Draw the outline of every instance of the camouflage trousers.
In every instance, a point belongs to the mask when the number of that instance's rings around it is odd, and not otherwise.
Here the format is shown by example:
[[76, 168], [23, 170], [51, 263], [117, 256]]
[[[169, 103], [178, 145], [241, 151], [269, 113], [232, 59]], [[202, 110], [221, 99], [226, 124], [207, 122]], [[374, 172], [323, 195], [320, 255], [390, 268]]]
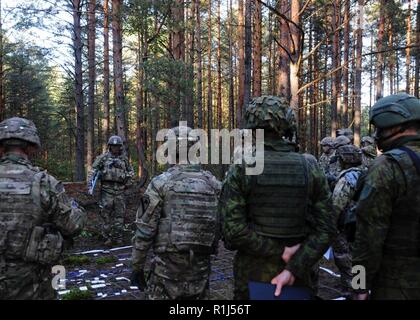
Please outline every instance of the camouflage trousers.
[[333, 253], [334, 257], [334, 261], [336, 265], [340, 272], [341, 277], [340, 279], [343, 290], [351, 290], [351, 281], [353, 276], [351, 271], [352, 267], [352, 261], [349, 244], [347, 240], [344, 232], [340, 232], [332, 244]]
[[124, 217], [126, 209], [125, 197], [123, 193], [117, 194], [111, 194], [102, 190], [101, 195], [100, 207], [101, 207], [100, 215], [102, 219], [102, 234], [104, 238], [113, 241], [123, 242], [124, 222]]
[[0, 261], [0, 300], [51, 300], [55, 299], [55, 294], [51, 284], [52, 276], [50, 268], [41, 266], [37, 264], [21, 262], [9, 262], [1, 263]]
[[208, 277], [204, 279], [197, 280], [191, 281], [176, 281], [164, 278], [153, 273], [147, 283], [146, 298], [148, 300], [205, 300], [209, 298], [209, 281]]

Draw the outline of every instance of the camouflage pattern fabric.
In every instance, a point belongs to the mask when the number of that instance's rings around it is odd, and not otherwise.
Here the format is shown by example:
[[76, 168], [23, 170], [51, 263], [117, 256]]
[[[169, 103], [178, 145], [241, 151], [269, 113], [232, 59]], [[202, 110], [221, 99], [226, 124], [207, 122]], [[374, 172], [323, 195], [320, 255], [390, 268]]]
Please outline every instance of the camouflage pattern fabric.
[[[25, 170], [34, 172], [39, 180], [37, 184], [39, 188], [39, 201], [41, 216], [34, 217], [37, 226], [48, 224], [55, 229], [66, 239], [76, 235], [84, 226], [86, 215], [83, 209], [78, 206], [75, 202], [67, 197], [63, 185], [50, 175], [36, 167], [32, 166], [31, 162], [20, 155], [7, 152], [0, 160], [0, 176], [13, 175], [13, 172]], [[51, 265], [56, 262], [57, 257], [50, 256], [54, 261], [47, 262], [48, 254], [41, 263], [24, 261], [25, 257], [8, 258], [10, 248], [22, 246], [21, 241], [28, 241], [28, 239], [21, 239], [16, 234], [1, 230], [0, 234], [0, 299], [54, 299], [54, 292], [51, 286]], [[6, 222], [1, 218], [10, 216], [10, 205], [8, 201], [13, 201], [12, 196], [7, 193], [0, 192], [0, 229]], [[38, 246], [37, 250], [50, 249], [47, 245], [44, 249]], [[30, 229], [26, 233], [31, 234]], [[33, 244], [29, 240], [28, 245]], [[13, 241], [20, 241], [14, 244]], [[34, 214], [38, 214], [37, 209]]]
[[100, 206], [101, 210], [100, 215], [102, 219], [101, 231], [104, 238], [111, 242], [121, 243], [123, 239], [124, 225], [124, 219], [126, 208], [126, 203], [124, 195], [124, 191], [131, 182], [134, 176], [134, 171], [125, 155], [113, 156], [110, 151], [97, 157], [92, 166], [92, 170], [89, 175], [88, 182], [92, 180], [96, 171], [100, 171], [101, 189], [101, 193]]
[[323, 153], [322, 154], [319, 159], [318, 162], [319, 165], [326, 175], [329, 174], [330, 170], [330, 163], [335, 154], [334, 150], [332, 150], [329, 154]]
[[362, 148], [362, 164], [365, 169], [367, 169], [375, 159], [377, 155], [376, 146], [374, 145], [369, 145], [367, 146]]
[[[419, 184], [407, 186], [407, 178], [419, 178], [414, 168], [410, 169], [414, 173], [409, 173], [400, 167], [400, 164], [387, 154], [384, 154], [375, 159], [369, 169], [360, 194], [356, 211], [357, 216], [356, 237], [353, 249], [353, 265], [361, 265], [365, 267], [367, 288], [371, 293], [371, 299], [420, 299], [420, 275], [418, 271], [420, 266], [420, 260], [418, 254], [419, 235], [418, 228], [418, 206]], [[394, 141], [391, 149], [405, 146], [420, 155], [420, 136], [400, 138]], [[389, 238], [395, 231], [395, 227], [408, 219], [417, 219], [417, 222], [410, 223], [399, 231], [400, 237], [403, 241], [394, 238], [390, 244]], [[417, 252], [406, 252], [409, 245], [417, 248]], [[417, 228], [417, 235], [412, 234], [412, 227]], [[385, 252], [386, 247], [393, 247], [392, 252]], [[417, 216], [411, 217], [414, 212]], [[404, 198], [404, 203], [399, 202]]]
[[[199, 236], [207, 234], [211, 229], [214, 234], [211, 253], [215, 252], [220, 235], [220, 223], [213, 228], [203, 217], [207, 216], [193, 207], [209, 208], [212, 204], [200, 198], [205, 192], [212, 193], [218, 198], [220, 192], [221, 184], [210, 172], [202, 170], [199, 165], [174, 165], [169, 170], [151, 180], [144, 196], [149, 202], [144, 211], [139, 209], [136, 221], [137, 229], [133, 239], [132, 264], [135, 271], [144, 270], [148, 251], [153, 246], [154, 255], [150, 269], [151, 276], [148, 282], [147, 299], [184, 299], [203, 298], [208, 287], [207, 283], [210, 273], [210, 252], [206, 253], [194, 250], [195, 243], [199, 240]], [[194, 217], [195, 223], [184, 223], [182, 234], [191, 241], [193, 247], [184, 249], [182, 243], [177, 240], [180, 232], [173, 233], [171, 232], [183, 218], [174, 215], [179, 209], [169, 206], [172, 197], [171, 190], [184, 189], [179, 183], [188, 183], [191, 192], [189, 198], [195, 203], [189, 207], [187, 213]], [[183, 179], [188, 176], [195, 177], [201, 181], [193, 180]], [[217, 216], [217, 202], [214, 211]], [[199, 196], [193, 196], [196, 192], [200, 192]]]
[[[309, 155], [304, 155], [308, 166], [308, 174], [310, 210], [307, 214], [307, 235], [302, 239], [287, 239], [273, 238], [257, 234], [249, 222], [252, 212], [247, 211], [247, 201], [252, 187], [251, 176], [245, 175], [244, 165], [231, 165], [224, 181], [219, 206], [223, 222], [223, 234], [226, 247], [231, 250], [237, 250], [234, 260], [234, 299], [248, 299], [248, 281], [255, 281], [270, 282], [272, 278], [285, 268], [291, 271], [297, 279], [295, 284], [313, 287], [313, 276], [312, 269], [327, 249], [336, 233], [337, 215], [332, 211], [331, 200], [331, 194], [324, 173], [319, 167], [315, 158]], [[265, 148], [280, 151], [295, 151], [293, 147], [286, 141], [279, 139], [265, 139]], [[302, 242], [301, 246], [287, 265], [281, 258], [285, 247], [295, 245]]]

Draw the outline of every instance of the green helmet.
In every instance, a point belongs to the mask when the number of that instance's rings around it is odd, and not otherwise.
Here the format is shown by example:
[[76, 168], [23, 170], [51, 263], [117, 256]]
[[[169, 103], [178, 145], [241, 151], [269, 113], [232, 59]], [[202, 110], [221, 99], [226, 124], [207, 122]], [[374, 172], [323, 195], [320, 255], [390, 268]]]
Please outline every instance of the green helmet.
[[325, 146], [334, 147], [334, 138], [328, 136], [328, 137], [323, 138], [320, 143], [322, 145], [320, 146]]
[[347, 164], [356, 165], [360, 165], [362, 161], [362, 155], [361, 150], [357, 147], [353, 145], [349, 144], [351, 145], [346, 145], [338, 147], [336, 151], [337, 156], [343, 163]]
[[342, 146], [349, 145], [351, 144], [351, 140], [348, 137], [344, 136], [338, 136], [334, 141], [334, 148], [336, 149]]
[[250, 129], [268, 129], [283, 135], [287, 132], [292, 133], [296, 131], [296, 122], [295, 115], [286, 98], [274, 96], [261, 96], [253, 99], [246, 108], [244, 117], [245, 123], [245, 128]]
[[353, 131], [351, 129], [347, 128], [341, 128], [336, 130], [336, 135], [337, 137], [341, 136], [345, 136], [349, 138], [352, 142], [354, 138], [353, 134]]
[[32, 121], [23, 118], [14, 117], [7, 119], [0, 123], [0, 143], [7, 143], [11, 144], [18, 145], [22, 143], [22, 141], [34, 144], [38, 147], [42, 146], [41, 145], [36, 126]]
[[414, 121], [420, 121], [420, 100], [415, 97], [405, 93], [399, 93], [379, 99], [373, 106], [369, 115], [371, 124], [378, 128], [386, 128], [395, 126]]
[[122, 138], [119, 136], [111, 136], [108, 141], [108, 146], [113, 145], [117, 145], [122, 146], [123, 144]]
[[374, 145], [375, 143], [374, 139], [372, 137], [368, 136], [364, 136], [361, 140], [361, 144], [364, 145]]

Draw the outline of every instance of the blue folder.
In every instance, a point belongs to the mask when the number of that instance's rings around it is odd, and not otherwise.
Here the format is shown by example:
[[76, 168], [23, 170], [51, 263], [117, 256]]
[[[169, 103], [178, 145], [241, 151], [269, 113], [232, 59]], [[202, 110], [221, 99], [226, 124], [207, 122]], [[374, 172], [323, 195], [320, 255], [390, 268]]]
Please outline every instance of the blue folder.
[[269, 283], [258, 282], [250, 281], [248, 284], [249, 292], [249, 296], [250, 300], [312, 300], [312, 294], [310, 289], [306, 287], [292, 286], [283, 286], [280, 296], [275, 296], [274, 294], [276, 286]]

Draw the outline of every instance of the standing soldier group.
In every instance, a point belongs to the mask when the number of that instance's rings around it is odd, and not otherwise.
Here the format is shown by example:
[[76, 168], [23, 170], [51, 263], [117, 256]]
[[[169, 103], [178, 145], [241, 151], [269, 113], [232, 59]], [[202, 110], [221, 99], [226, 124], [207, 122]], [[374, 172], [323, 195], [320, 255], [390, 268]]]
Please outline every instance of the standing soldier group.
[[[363, 137], [361, 149], [353, 145], [353, 135], [350, 129], [338, 129], [336, 139], [328, 137], [321, 141], [323, 152], [318, 162], [312, 155], [297, 153], [295, 116], [287, 100], [281, 97], [264, 96], [253, 99], [244, 112], [245, 129], [264, 129], [264, 169], [261, 175], [246, 175], [247, 163], [230, 166], [222, 185], [211, 173], [194, 163], [176, 164], [150, 182], [137, 212], [135, 233], [133, 239], [131, 283], [146, 291], [146, 299], [203, 299], [208, 297], [211, 255], [216, 253], [220, 238], [228, 250], [236, 250], [234, 261], [234, 299], [249, 299], [253, 283], [264, 282], [273, 284], [273, 295], [278, 296], [291, 286], [302, 288], [312, 297], [316, 294], [318, 263], [329, 246], [333, 247], [336, 263], [340, 271], [343, 290], [357, 299], [420, 299], [420, 100], [406, 94], [397, 94], [381, 99], [372, 108], [369, 121], [376, 127], [375, 138]], [[41, 146], [34, 123], [25, 119], [11, 117], [0, 124], [0, 299], [53, 299], [50, 268], [60, 257], [66, 243], [82, 229], [85, 221], [85, 212], [75, 201], [68, 198], [61, 183], [31, 164], [29, 157]], [[96, 159], [89, 177], [89, 188], [101, 181], [101, 216], [103, 220], [102, 231], [107, 244], [122, 243], [125, 209], [124, 190], [132, 181], [134, 173], [122, 149], [123, 142], [119, 136], [112, 136], [108, 143], [109, 151]], [[366, 273], [366, 288], [351, 288], [351, 264], [364, 267]], [[191, 145], [197, 141], [190, 136], [188, 127], [178, 127], [173, 129], [176, 144]], [[145, 274], [149, 249], [153, 250], [150, 271]], [[354, 242], [350, 251], [348, 230], [353, 231]], [[376, 158], [375, 141], [383, 154]]]

